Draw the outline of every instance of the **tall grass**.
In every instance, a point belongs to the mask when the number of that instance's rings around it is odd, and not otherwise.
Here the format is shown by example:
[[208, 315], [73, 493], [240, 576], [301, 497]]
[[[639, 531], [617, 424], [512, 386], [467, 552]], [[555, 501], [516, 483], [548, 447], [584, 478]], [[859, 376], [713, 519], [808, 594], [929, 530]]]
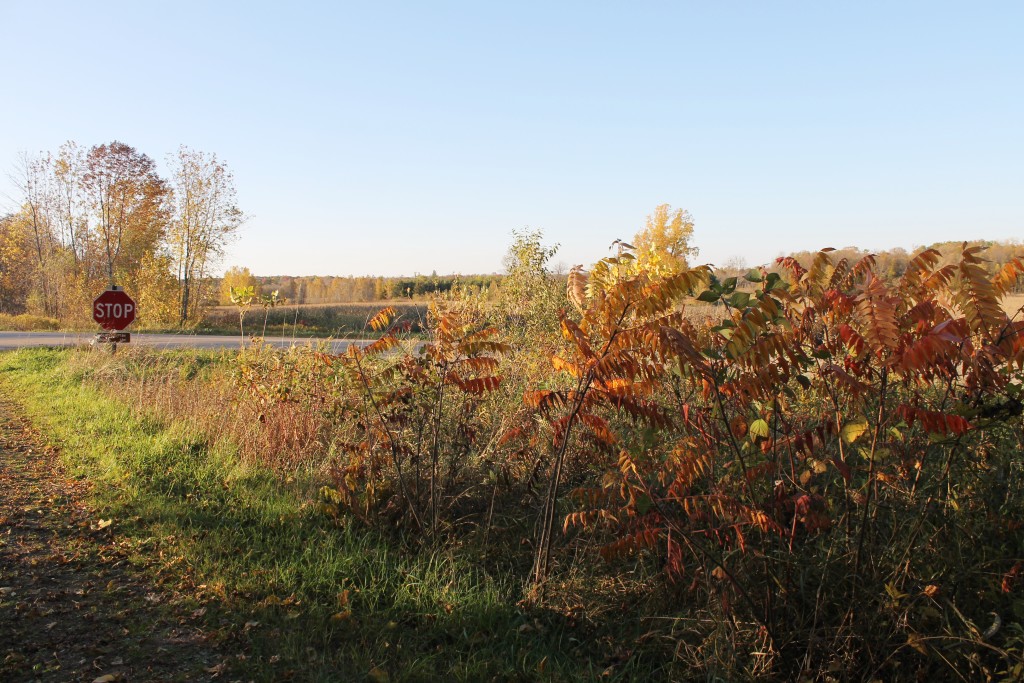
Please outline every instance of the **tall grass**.
[[[265, 309], [255, 305], [246, 312], [244, 322], [246, 334], [257, 336], [295, 338], [313, 337], [362, 338], [376, 335], [367, 323], [382, 306], [389, 305], [395, 307], [409, 326], [412, 332], [420, 332], [425, 323], [427, 305], [422, 303], [387, 302], [379, 304], [372, 303], [298, 305], [280, 305]], [[197, 328], [198, 332], [234, 334], [239, 333], [239, 312], [236, 306], [219, 306], [207, 310]]]
[[[390, 680], [587, 680], [608, 670], [607, 680], [667, 677], [673, 666], [653, 649], [641, 658], [613, 661], [608, 646], [621, 625], [588, 623], [579, 610], [527, 610], [518, 606], [521, 584], [516, 572], [490, 570], [473, 547], [455, 543], [424, 548], [392, 535], [331, 520], [309, 496], [321, 481], [307, 470], [274, 471], [239, 455], [229, 424], [220, 404], [197, 411], [198, 403], [216, 396], [230, 361], [214, 354], [171, 353], [158, 360], [145, 354], [109, 356], [72, 351], [24, 350], [0, 355], [0, 382], [60, 449], [68, 472], [94, 481], [96, 514], [113, 520], [116, 532], [135, 548], [142, 565], [163, 557], [154, 570], [185, 603], [206, 606], [209, 626], [223, 637], [241, 641], [251, 657], [231, 664], [238, 675], [254, 680], [360, 681], [372, 670], [388, 674]], [[175, 388], [193, 388], [174, 399]], [[205, 425], [199, 414], [215, 419]]]
[[25, 331], [48, 331], [60, 329], [60, 322], [53, 318], [23, 313], [15, 315], [0, 313], [0, 330]]

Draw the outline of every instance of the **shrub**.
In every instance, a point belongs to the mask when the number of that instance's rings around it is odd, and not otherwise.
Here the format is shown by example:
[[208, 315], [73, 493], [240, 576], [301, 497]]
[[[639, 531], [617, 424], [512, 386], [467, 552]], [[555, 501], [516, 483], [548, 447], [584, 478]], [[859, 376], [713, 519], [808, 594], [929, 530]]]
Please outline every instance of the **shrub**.
[[[567, 376], [570, 388], [537, 390], [525, 398], [537, 414], [531, 425], [550, 434], [550, 475], [533, 572], [534, 589], [542, 588], [550, 573], [549, 560], [563, 467], [571, 440], [595, 475], [572, 492], [578, 508], [565, 517], [564, 528], [598, 531], [607, 538], [600, 552], [608, 560], [653, 558], [671, 581], [690, 584], [690, 596], [730, 632], [733, 676], [854, 670], [904, 678], [947, 669], [992, 677], [1019, 664], [1020, 626], [997, 638], [1004, 618], [1020, 609], [1001, 582], [1020, 565], [1022, 490], [1010, 473], [1020, 470], [1024, 322], [1009, 318], [999, 303], [1024, 270], [1018, 259], [990, 278], [975, 248], [965, 248], [958, 263], [941, 267], [937, 251], [921, 252], [898, 281], [886, 283], [873, 273], [873, 259], [835, 263], [822, 251], [809, 269], [783, 258], [787, 277], [755, 271], [747, 275], [757, 291], [737, 292], [737, 278], [719, 281], [703, 268], [655, 279], [631, 267], [629, 254], [602, 261], [589, 275], [576, 271], [569, 283], [582, 317], [579, 324], [562, 315], [565, 352], [552, 357], [552, 366]], [[686, 321], [680, 303], [687, 294], [720, 307], [722, 319], [710, 328]]]
[[21, 314], [13, 315], [0, 313], [0, 329], [19, 331], [47, 331], [60, 329], [60, 324], [58, 320], [48, 317], [29, 314]]

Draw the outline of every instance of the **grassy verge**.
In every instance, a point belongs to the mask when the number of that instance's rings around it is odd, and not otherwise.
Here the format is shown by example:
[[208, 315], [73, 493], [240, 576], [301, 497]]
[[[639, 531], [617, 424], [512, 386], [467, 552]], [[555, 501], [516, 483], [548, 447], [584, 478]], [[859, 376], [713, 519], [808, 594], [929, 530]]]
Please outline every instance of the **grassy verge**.
[[[206, 620], [226, 639], [238, 640], [249, 657], [231, 664], [238, 674], [257, 680], [556, 680], [596, 678], [607, 669], [606, 680], [658, 677], [656, 658], [640, 657], [627, 666], [607, 666], [615, 654], [610, 634], [574, 625], [565, 615], [551, 611], [526, 611], [516, 606], [522, 584], [484, 571], [469, 547], [406, 552], [400, 540], [336, 526], [307, 501], [310, 482], [277, 476], [259, 468], [240, 464], [229, 446], [213, 446], [181, 426], [144, 418], [98, 390], [69, 359], [76, 352], [32, 349], [0, 355], [0, 385], [20, 402], [39, 428], [61, 448], [68, 473], [94, 482], [94, 502], [126, 541], [134, 545], [140, 563], [151, 565], [159, 557], [154, 576], [206, 609]], [[612, 631], [626, 637], [634, 625], [617, 623]]]

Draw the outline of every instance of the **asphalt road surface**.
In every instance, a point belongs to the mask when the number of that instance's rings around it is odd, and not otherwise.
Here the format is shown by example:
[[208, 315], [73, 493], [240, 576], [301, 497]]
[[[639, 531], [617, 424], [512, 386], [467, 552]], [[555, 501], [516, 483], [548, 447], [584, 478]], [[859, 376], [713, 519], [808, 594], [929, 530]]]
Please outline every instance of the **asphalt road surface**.
[[[179, 348], [220, 349], [239, 348], [241, 339], [237, 336], [131, 333], [130, 344], [164, 349]], [[0, 331], [0, 351], [35, 346], [71, 346], [88, 345], [94, 340], [94, 333], [58, 332], [22, 332]], [[365, 346], [373, 340], [282, 339], [269, 338], [265, 342], [279, 348], [286, 348], [297, 345], [329, 343], [334, 353], [340, 353], [353, 343]]]

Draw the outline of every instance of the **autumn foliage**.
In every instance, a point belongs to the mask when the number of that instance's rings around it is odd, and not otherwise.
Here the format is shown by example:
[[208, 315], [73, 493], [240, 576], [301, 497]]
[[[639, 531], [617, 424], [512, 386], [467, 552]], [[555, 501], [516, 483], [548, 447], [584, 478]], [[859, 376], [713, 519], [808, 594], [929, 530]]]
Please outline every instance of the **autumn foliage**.
[[[560, 574], [570, 555], [589, 557], [594, 573], [642, 567], [660, 574], [658, 612], [687, 624], [672, 655], [729, 678], [815, 679], [833, 671], [838, 679], [917, 678], [932, 673], [1009, 679], [1020, 670], [1024, 615], [1018, 577], [1024, 558], [1020, 519], [1024, 506], [1020, 472], [1024, 321], [1002, 304], [1024, 273], [1019, 256], [991, 274], [977, 247], [966, 247], [952, 264], [931, 249], [918, 253], [900, 278], [882, 278], [871, 255], [851, 262], [822, 250], [809, 264], [780, 258], [777, 271], [754, 269], [741, 278], [719, 279], [709, 267], [653, 268], [627, 250], [568, 276], [566, 305], [552, 327], [562, 340], [546, 375], [517, 385], [524, 349], [510, 347], [501, 311], [454, 301], [431, 309], [430, 339], [418, 349], [401, 340], [401, 322], [386, 308], [373, 322], [383, 336], [366, 347], [309, 356], [321, 383], [333, 387], [332, 420], [340, 427], [328, 437], [331, 483], [321, 491], [321, 505], [334, 519], [412, 531], [420, 543], [464, 537], [470, 527], [490, 535], [496, 508], [524, 520], [535, 531], [521, 542], [526, 603], [545, 604], [561, 589]], [[694, 304], [713, 311], [711, 319], [689, 315]]]
[[[902, 278], [887, 283], [875, 274], [871, 257], [852, 263], [819, 253], [808, 269], [792, 259], [780, 259], [785, 275], [752, 270], [743, 290], [735, 278], [720, 282], [701, 267], [662, 279], [632, 266], [629, 255], [605, 260], [587, 274], [576, 270], [569, 280], [569, 297], [579, 308], [579, 322], [562, 317], [565, 352], [552, 358], [552, 368], [566, 376], [568, 389], [534, 391], [525, 397], [550, 437], [553, 463], [533, 578], [538, 584], [548, 579], [551, 536], [567, 439], [577, 429], [579, 463], [597, 474], [573, 489], [561, 526], [565, 533], [600, 530], [604, 559], [655, 557], [669, 580], [716, 600], [725, 618], [755, 623], [762, 655], [749, 672], [777, 671], [795, 647], [803, 653], [804, 663], [825, 669], [841, 658], [896, 669], [899, 659], [874, 660], [869, 653], [874, 647], [887, 655], [908, 643], [931, 664], [950, 663], [950, 655], [919, 641], [917, 630], [950, 610], [962, 585], [936, 539], [945, 533], [969, 543], [950, 527], [966, 508], [996, 516], [1019, 502], [1003, 491], [991, 498], [992, 479], [1006, 476], [1007, 459], [992, 457], [991, 444], [1010, 419], [1020, 430], [1024, 321], [1005, 312], [1000, 301], [1024, 271], [1017, 257], [990, 278], [975, 248], [965, 248], [958, 263], [943, 266], [936, 251], [918, 253]], [[693, 325], [684, 314], [687, 296], [714, 304], [722, 311], [718, 325]], [[973, 655], [955, 665], [959, 670], [994, 671], [998, 657], [981, 664]], [[1010, 566], [1021, 551], [1019, 534], [1009, 557], [989, 561]], [[878, 624], [877, 609], [894, 607], [893, 622]], [[935, 586], [944, 580], [950, 595], [937, 600]], [[997, 533], [1013, 531], [1007, 519]]]

